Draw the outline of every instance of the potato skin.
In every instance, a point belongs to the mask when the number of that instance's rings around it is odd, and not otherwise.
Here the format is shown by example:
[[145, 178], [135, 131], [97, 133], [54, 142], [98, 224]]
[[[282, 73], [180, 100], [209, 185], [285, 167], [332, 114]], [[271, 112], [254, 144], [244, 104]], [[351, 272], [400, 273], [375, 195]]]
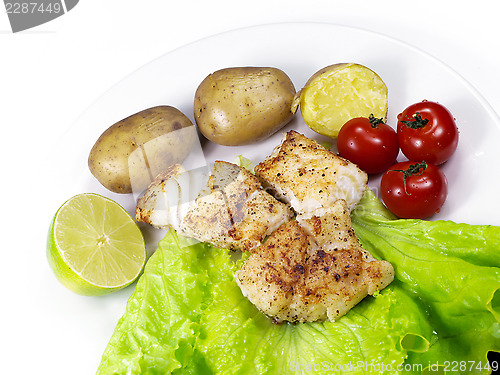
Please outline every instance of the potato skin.
[[253, 143], [265, 139], [279, 130], [293, 118], [294, 114], [291, 110], [292, 103], [296, 90], [291, 80], [284, 72], [276, 68], [268, 67], [234, 67], [219, 70], [211, 74], [204, 79], [196, 90], [194, 104], [194, 117], [200, 131], [208, 139], [220, 145], [235, 146]]
[[125, 194], [133, 192], [140, 193], [151, 181], [155, 176], [173, 164], [182, 162], [186, 158], [190, 151], [196, 136], [196, 131], [191, 121], [179, 110], [170, 106], [158, 106], [143, 110], [124, 119], [110, 126], [97, 140], [90, 152], [88, 160], [88, 165], [91, 172], [101, 184], [112, 192]]

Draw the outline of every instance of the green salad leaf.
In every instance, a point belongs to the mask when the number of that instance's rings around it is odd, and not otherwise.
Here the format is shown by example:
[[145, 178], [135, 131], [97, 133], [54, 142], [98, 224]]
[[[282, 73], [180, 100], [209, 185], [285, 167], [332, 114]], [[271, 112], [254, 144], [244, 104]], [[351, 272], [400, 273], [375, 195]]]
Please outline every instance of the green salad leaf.
[[[452, 362], [466, 362], [471, 366], [473, 362], [485, 364], [487, 351], [500, 351], [500, 267], [500, 228], [493, 226], [476, 226], [445, 221], [395, 220], [371, 191], [365, 195], [352, 216], [354, 228], [364, 247], [374, 255], [392, 263], [396, 273], [393, 285], [415, 301], [423, 313], [420, 319], [425, 319], [433, 329], [433, 337], [424, 337], [431, 343], [427, 351], [409, 353], [409, 361], [415, 363], [445, 365], [445, 361]], [[489, 373], [483, 369], [468, 369], [468, 373]]]
[[377, 295], [366, 298], [337, 322], [298, 324], [275, 324], [261, 313], [242, 295], [233, 275], [245, 258], [234, 261], [234, 255], [206, 244], [192, 242], [169, 230], [150, 259], [103, 355], [97, 374], [404, 374], [438, 373], [437, 369], [455, 366], [460, 373], [488, 373], [486, 354], [488, 350], [500, 351], [500, 270], [499, 265], [500, 227], [468, 225], [442, 221], [398, 220], [388, 212], [372, 192], [368, 191], [352, 215], [354, 228], [364, 247], [376, 257], [386, 259], [394, 265], [396, 273], [394, 282]]
[[253, 162], [249, 159], [241, 155], [238, 155], [233, 161], [233, 163], [243, 168], [244, 168], [253, 173], [254, 171], [254, 167]]

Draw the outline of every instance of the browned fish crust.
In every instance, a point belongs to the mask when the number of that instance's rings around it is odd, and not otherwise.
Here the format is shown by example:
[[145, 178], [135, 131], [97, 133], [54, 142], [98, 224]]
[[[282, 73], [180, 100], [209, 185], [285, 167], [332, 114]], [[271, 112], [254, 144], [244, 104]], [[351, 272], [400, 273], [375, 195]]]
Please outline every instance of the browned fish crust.
[[237, 281], [245, 295], [263, 312], [277, 321], [306, 322], [328, 320], [334, 321], [346, 313], [367, 295], [371, 295], [387, 286], [393, 280], [394, 271], [390, 263], [374, 259], [367, 251], [362, 248], [352, 228], [349, 214], [345, 202], [340, 200], [322, 216], [300, 217], [283, 225], [270, 236], [265, 244], [256, 249], [236, 275]]
[[269, 157], [255, 167], [255, 173], [266, 190], [270, 191], [279, 199], [291, 204], [292, 208], [299, 213], [304, 213], [322, 207], [328, 207], [338, 199], [345, 199], [349, 209], [352, 210], [362, 197], [367, 184], [367, 174], [361, 170], [354, 164], [342, 158], [324, 147], [314, 140], [310, 139], [293, 130], [286, 133], [282, 142]]

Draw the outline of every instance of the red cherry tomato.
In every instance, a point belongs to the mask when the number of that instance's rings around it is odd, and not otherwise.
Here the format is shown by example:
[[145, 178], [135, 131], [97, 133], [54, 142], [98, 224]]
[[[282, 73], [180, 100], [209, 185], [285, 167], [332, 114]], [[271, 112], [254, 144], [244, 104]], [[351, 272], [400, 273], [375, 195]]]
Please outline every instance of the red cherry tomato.
[[424, 219], [439, 211], [446, 199], [447, 195], [447, 181], [446, 177], [439, 167], [425, 162], [418, 163], [406, 161], [394, 165], [385, 172], [381, 180], [381, 197], [388, 209], [400, 218], [407, 218]]
[[399, 152], [399, 148], [396, 131], [380, 119], [377, 119], [371, 114], [369, 118], [360, 117], [351, 119], [343, 125], [339, 132], [337, 140], [337, 144], [339, 155], [358, 165], [361, 169], [370, 174], [373, 174], [382, 172], [395, 163]]
[[458, 144], [459, 132], [452, 114], [448, 109], [438, 103], [430, 101], [423, 101], [414, 104], [405, 109], [398, 117], [397, 131], [399, 144], [402, 152], [409, 160], [418, 161], [425, 161], [437, 165], [443, 163], [449, 159], [455, 151]]

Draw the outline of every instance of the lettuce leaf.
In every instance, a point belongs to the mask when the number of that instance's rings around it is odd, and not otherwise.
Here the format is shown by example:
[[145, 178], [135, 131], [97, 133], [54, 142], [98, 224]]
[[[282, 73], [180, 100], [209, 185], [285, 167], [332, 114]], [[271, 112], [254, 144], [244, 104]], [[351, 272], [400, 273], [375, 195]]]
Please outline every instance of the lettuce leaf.
[[[393, 285], [415, 301], [424, 313], [421, 317], [431, 325], [434, 333], [433, 337], [425, 337], [431, 344], [426, 351], [419, 353], [411, 353], [409, 359], [412, 363], [427, 364], [444, 364], [445, 361], [471, 362], [486, 364], [487, 351], [500, 351], [500, 271], [499, 267], [500, 243], [500, 228], [492, 226], [476, 226], [445, 221], [395, 220], [371, 191], [367, 192], [352, 216], [354, 228], [364, 247], [375, 256], [385, 259], [394, 265], [396, 273]], [[468, 369], [468, 373], [489, 373], [483, 369]]]
[[256, 309], [242, 294], [234, 279], [234, 273], [244, 259], [234, 260], [235, 255], [203, 243], [195, 243], [169, 231], [148, 263], [104, 353], [98, 370], [99, 374], [316, 374], [376, 374], [425, 373], [425, 368], [430, 366], [433, 374], [436, 365], [446, 365], [445, 361], [474, 361], [474, 367], [466, 373], [490, 373], [485, 367], [487, 350], [500, 351], [500, 271], [499, 266], [500, 228], [496, 227], [413, 220], [397, 220], [369, 190], [352, 215], [354, 227], [363, 245], [375, 256], [390, 261], [396, 269], [395, 281], [376, 296], [366, 298], [337, 322], [301, 324], [275, 324]]
[[252, 161], [242, 155], [238, 155], [233, 161], [233, 163], [241, 167], [246, 169], [252, 173], [254, 173], [254, 166]]
[[193, 354], [192, 350], [197, 332], [196, 324], [200, 319], [206, 299], [210, 296], [205, 285], [210, 282], [207, 271], [217, 263], [217, 256], [212, 256], [209, 260], [204, 256], [211, 253], [205, 250], [205, 246], [176, 235], [172, 232], [159, 242], [159, 247], [146, 264], [145, 270], [128, 302], [124, 316], [120, 319], [103, 356], [98, 372], [102, 374], [167, 374], [183, 367], [184, 363], [189, 362]]
[[[201, 322], [201, 330], [195, 348], [202, 352], [209, 367], [219, 374], [273, 374], [304, 373], [312, 371], [316, 373], [331, 373], [337, 364], [345, 365], [342, 373], [351, 374], [364, 373], [364, 364], [390, 363], [401, 364], [405, 358], [405, 352], [397, 348], [397, 338], [404, 334], [403, 325], [395, 328], [391, 323], [391, 308], [396, 304], [396, 295], [390, 291], [365, 300], [335, 324], [330, 322], [292, 325], [288, 323], [279, 325], [274, 324], [254, 307], [242, 294], [233, 281], [227, 281], [214, 287], [214, 300], [204, 313]], [[380, 371], [381, 374], [394, 373], [389, 371]]]

